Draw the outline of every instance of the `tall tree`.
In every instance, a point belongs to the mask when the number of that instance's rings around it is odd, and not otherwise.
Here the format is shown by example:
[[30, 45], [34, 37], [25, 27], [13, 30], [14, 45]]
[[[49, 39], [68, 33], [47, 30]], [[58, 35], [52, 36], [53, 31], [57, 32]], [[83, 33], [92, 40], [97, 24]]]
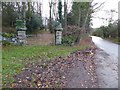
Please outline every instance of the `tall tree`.
[[61, 0], [57, 0], [59, 1], [58, 4], [58, 10], [59, 18], [59, 22], [62, 23], [62, 1]]
[[53, 33], [52, 26], [52, 16], [51, 18], [52, 14], [52, 11], [51, 13], [52, 9], [52, 1], [50, 1], [49, 4], [50, 11], [49, 12], [49, 29], [51, 33]]
[[65, 34], [65, 32], [67, 29], [67, 2], [68, 1], [64, 0], [64, 29], [63, 33]]
[[25, 15], [26, 11], [25, 13], [26, 9], [26, 2], [22, 2], [22, 18], [25, 19], [26, 17], [26, 13]]
[[93, 0], [90, 2], [73, 2], [72, 9], [71, 13], [72, 11], [72, 18], [74, 18], [74, 24], [80, 27], [82, 29], [78, 29], [81, 30], [77, 32], [81, 33], [76, 36], [78, 36], [77, 40], [78, 38], [77, 43], [79, 43], [80, 37], [80, 35], [85, 34], [89, 32], [90, 32], [90, 28], [91, 14], [97, 11], [104, 3], [104, 2], [99, 5], [97, 4], [99, 3], [94, 3], [96, 4], [92, 5]]
[[31, 7], [30, 8], [31, 4], [30, 2], [27, 3], [28, 5], [27, 15], [26, 16], [29, 21], [30, 21], [32, 16]]
[[42, 15], [42, 9], [41, 11], [42, 7], [42, 3], [38, 1], [37, 3], [36, 1], [37, 5], [37, 12], [41, 17]]
[[78, 31], [76, 41], [77, 45], [80, 41], [80, 38], [83, 33], [84, 31], [85, 33], [85, 29], [86, 23], [89, 23], [88, 19], [88, 15], [91, 15], [89, 14], [88, 13], [89, 10], [88, 10], [90, 6], [89, 7], [89, 2], [73, 2], [72, 9], [72, 17], [74, 20], [74, 26], [75, 24], [78, 28], [77, 33]]
[[15, 20], [17, 17], [17, 15], [15, 9], [15, 2], [2, 2], [2, 23], [3, 21], [2, 25], [6, 27], [13, 27], [15, 22]]

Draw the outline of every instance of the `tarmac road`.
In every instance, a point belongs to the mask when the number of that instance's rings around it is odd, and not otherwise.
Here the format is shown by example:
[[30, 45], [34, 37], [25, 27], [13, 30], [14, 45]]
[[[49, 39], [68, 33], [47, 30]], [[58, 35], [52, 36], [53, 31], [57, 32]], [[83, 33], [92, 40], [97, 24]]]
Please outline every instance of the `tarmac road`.
[[112, 43], [101, 38], [100, 37], [92, 36], [92, 40], [99, 49], [96, 52], [95, 59], [96, 57], [96, 66], [97, 66], [96, 70], [98, 78], [99, 87], [102, 88], [118, 88], [118, 56], [119, 58], [118, 53], [119, 45]]

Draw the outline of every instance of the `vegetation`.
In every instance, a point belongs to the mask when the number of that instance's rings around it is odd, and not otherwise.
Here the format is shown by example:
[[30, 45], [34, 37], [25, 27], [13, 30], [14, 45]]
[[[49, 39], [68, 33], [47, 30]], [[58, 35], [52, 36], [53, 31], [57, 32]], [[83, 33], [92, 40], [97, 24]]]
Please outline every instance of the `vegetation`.
[[[62, 36], [66, 36], [68, 34], [64, 33], [68, 31], [67, 27], [70, 26], [76, 26], [77, 28], [76, 32], [78, 32], [72, 37], [76, 37], [75, 43], [79, 43], [81, 41], [79, 41], [81, 37], [82, 34], [85, 34], [90, 32], [90, 28], [91, 14], [94, 13], [94, 6], [99, 5], [97, 4], [96, 4], [92, 6], [92, 2], [73, 2], [72, 7], [70, 12], [67, 12], [68, 9], [67, 2], [68, 1], [64, 0], [64, 16], [62, 10], [63, 7], [62, 2], [63, 1], [59, 0], [56, 2], [49, 1], [50, 12], [49, 13], [49, 18], [50, 19], [46, 18], [48, 21], [46, 26], [48, 26], [50, 32], [53, 33], [54, 33], [54, 29], [56, 28], [55, 23], [57, 26], [56, 22], [59, 21], [62, 25], [63, 29], [64, 27], [63, 33], [64, 35]], [[15, 32], [15, 25], [16, 19], [20, 18], [26, 21], [27, 33], [36, 32], [34, 31], [42, 30], [44, 27], [43, 23], [43, 19], [42, 15], [41, 8], [42, 3], [40, 2], [31, 2], [25, 1], [27, 2], [2, 2], [2, 6], [3, 20], [2, 26], [4, 27], [8, 27], [10, 29], [6, 31], [9, 32], [13, 32], [14, 34]], [[10, 27], [13, 28], [14, 28], [14, 32], [13, 31], [13, 29], [11, 31]], [[3, 29], [4, 32], [5, 31], [7, 29]], [[57, 8], [56, 6], [57, 4]]]
[[21, 46], [3, 47], [2, 54], [2, 68], [3, 68], [2, 72], [3, 86], [8, 87], [10, 87], [12, 82], [13, 82], [13, 80], [12, 76], [20, 72], [23, 67], [27, 64], [29, 63], [36, 62], [36, 61], [41, 59], [43, 60], [47, 60], [45, 59], [49, 60], [58, 56], [62, 56], [70, 54], [70, 53], [75, 51], [78, 50], [82, 50], [86, 48], [87, 47], [89, 47], [89, 45], [84, 45], [82, 46], [75, 46], [71, 47], [67, 46]]
[[[87, 17], [88, 9], [92, 6], [88, 5], [91, 3], [87, 2], [81, 2], [83, 3], [79, 2], [73, 2], [72, 9], [70, 13], [71, 15], [72, 13], [71, 20], [74, 22], [69, 21], [71, 22], [68, 21], [68, 25], [70, 23], [73, 25], [77, 25], [78, 26], [79, 24], [79, 27], [82, 27], [85, 21], [86, 15]], [[89, 28], [90, 21], [88, 19], [86, 25], [86, 27], [88, 23], [88, 27], [86, 28]], [[91, 15], [91, 14], [92, 13], [88, 14]], [[71, 17], [69, 16], [68, 16], [69, 18]], [[89, 18], [90, 20], [90, 15]], [[69, 19], [68, 18], [68, 20], [69, 20]]]
[[2, 33], [2, 36], [8, 38], [14, 37], [14, 34], [10, 33]]
[[107, 25], [109, 26], [102, 26], [92, 33], [92, 35], [97, 36], [104, 38], [105, 38], [114, 42], [120, 42], [120, 39], [118, 35], [118, 22], [117, 21], [112, 24]]
[[65, 45], [70, 45], [68, 46], [74, 45], [75, 41], [75, 38], [71, 36], [64, 36], [62, 39], [62, 44]]
[[61, 19], [62, 21], [62, 2], [63, 1], [59, 0], [58, 5], [58, 10], [59, 18], [59, 22], [62, 23]]
[[[46, 27], [48, 24], [50, 33], [54, 33], [54, 30], [58, 24], [58, 20], [61, 24], [65, 31], [63, 34], [62, 42], [63, 46], [17, 46], [11, 46], [3, 47], [2, 54], [2, 68], [3, 68], [2, 72], [3, 86], [6, 87], [11, 87], [12, 85], [13, 79], [13, 75], [20, 73], [21, 71], [26, 65], [27, 64], [36, 62], [41, 59], [42, 60], [51, 60], [56, 57], [61, 56], [67, 55], [77, 50], [81, 50], [85, 49], [90, 46], [87, 44], [83, 45], [79, 45], [80, 39], [82, 36], [83, 35], [84, 36], [89, 35], [85, 33], [89, 33], [90, 29], [91, 14], [94, 12], [91, 2], [73, 2], [71, 11], [69, 14], [67, 11], [67, 4], [65, 1], [64, 10], [64, 17], [62, 14], [62, 0], [58, 0], [57, 4], [57, 11], [55, 7], [56, 12], [52, 12], [54, 8], [55, 3], [52, 2], [52, 0], [49, 3], [50, 10], [49, 15], [50, 13], [49, 18]], [[13, 27], [15, 31], [15, 27], [16, 19], [22, 19], [26, 21], [27, 32], [34, 32], [38, 30], [41, 30], [41, 33], [44, 27], [42, 18], [41, 7], [41, 3], [37, 2], [31, 2], [25, 1], [27, 2], [2, 2], [2, 9], [3, 21], [2, 26], [4, 27], [8, 27], [9, 29], [8, 31], [5, 31], [5, 29], [2, 30], [5, 32], [11, 32], [13, 33]], [[3, 35], [7, 37], [13, 37], [7, 33]], [[4, 41], [5, 45], [9, 45], [11, 43], [5, 42]], [[77, 45], [79, 46], [72, 45], [75, 43], [79, 44]], [[52, 17], [55, 16], [55, 18]], [[12, 30], [10, 29], [11, 28], [12, 28]]]
[[[34, 2], [34, 0], [25, 0], [25, 2], [2, 2], [2, 8], [0, 8], [2, 12], [2, 27], [3, 31], [1, 34], [4, 40], [1, 41], [4, 48], [0, 49], [2, 53], [2, 55], [0, 55], [0, 58], [2, 58], [2, 65], [0, 65], [2, 69], [2, 79], [3, 87], [12, 87], [13, 85], [14, 79], [13, 79], [15, 75], [17, 75], [21, 73], [23, 69], [30, 68], [29, 65], [33, 64], [34, 68], [36, 63], [42, 66], [42, 61], [48, 61], [52, 60], [57, 57], [66, 56], [70, 54], [79, 50], [86, 50], [88, 51], [82, 53], [78, 52], [79, 54], [76, 53], [73, 57], [72, 59], [70, 56], [70, 60], [74, 60], [74, 56], [75, 57], [79, 56], [77, 59], [81, 58], [82, 61], [84, 61], [84, 67], [90, 69], [92, 69], [92, 64], [89, 64], [89, 62], [85, 64], [86, 61], [90, 61], [90, 58], [94, 61], [92, 56], [96, 52], [92, 53], [92, 48], [89, 49], [89, 47], [94, 47], [91, 43], [91, 38], [88, 38], [91, 28], [91, 22], [93, 13], [94, 13], [101, 7], [103, 3], [100, 4], [96, 3], [93, 5], [93, 0], [91, 0], [92, 2], [73, 2], [76, 0], [71, 0], [73, 1], [71, 5], [70, 6], [72, 7], [69, 7], [67, 1], [70, 1], [68, 0], [48, 0], [49, 4], [49, 17], [45, 17], [45, 22], [44, 22], [42, 14], [48, 10], [42, 12], [43, 8], [42, 9], [43, 1], [44, 0], [36, 0], [39, 2]], [[119, 42], [120, 44], [120, 38], [118, 35], [118, 29], [117, 31], [118, 24], [118, 20], [114, 23], [112, 23], [112, 17], [111, 17], [109, 21], [109, 25], [107, 26], [102, 26], [95, 31], [94, 30], [93, 35], [105, 38], [106, 39], [111, 40], [114, 42]], [[55, 33], [55, 29], [61, 22], [63, 30], [62, 39], [62, 45], [61, 45], [56, 46], [52, 43], [57, 40], [53, 40], [53, 36], [55, 36], [51, 33]], [[27, 39], [21, 35], [16, 36], [16, 20], [20, 20], [19, 19], [24, 22], [23, 25], [27, 27], [27, 34], [31, 34], [27, 35]], [[20, 42], [20, 38], [24, 38], [28, 41], [27, 44], [22, 46]], [[15, 46], [12, 41], [11, 43], [12, 40], [15, 41]], [[91, 77], [90, 77], [93, 82], [95, 80]], [[61, 70], [65, 69], [60, 66]], [[41, 81], [47, 83], [49, 82], [44, 81], [45, 80]], [[41, 83], [37, 83], [39, 87]], [[70, 12], [67, 11], [71, 8]], [[85, 56], [91, 56], [88, 58]], [[81, 86], [83, 86], [83, 83], [81, 83]], [[66, 62], [64, 65], [67, 66]], [[89, 75], [90, 73], [85, 72]], [[111, 12], [114, 12], [114, 11], [111, 10]], [[63, 13], [63, 9], [64, 7], [64, 11]], [[40, 81], [41, 77], [38, 81]], [[54, 66], [50, 66], [53, 67], [54, 69]], [[93, 75], [94, 77], [94, 74], [90, 74]], [[55, 81], [54, 79], [51, 80]], [[46, 30], [43, 29], [46, 28]], [[48, 75], [48, 73], [45, 74]], [[65, 76], [64, 79], [66, 79]], [[36, 44], [33, 43], [38, 43]], [[85, 60], [82, 59], [87, 59]]]
[[9, 41], [5, 40], [2, 41], [2, 46], [8, 46], [12, 45]]
[[42, 18], [38, 15], [40, 14], [33, 14], [30, 21], [27, 22], [26, 26], [28, 30], [27, 32], [35, 32], [35, 30], [41, 29], [41, 31], [44, 27], [42, 23]]
[[11, 32], [15, 33], [15, 31], [11, 30], [10, 27], [15, 29], [15, 27], [16, 19], [18, 18], [26, 20], [27, 32], [30, 32], [37, 29], [43, 29], [43, 23], [41, 14], [38, 12], [40, 12], [39, 10], [35, 11], [35, 7], [34, 4], [36, 3], [30, 2], [2, 2], [2, 20], [3, 18], [2, 26], [5, 27], [9, 28], [9, 30], [5, 31], [7, 30], [3, 29], [3, 32]]
[[[65, 14], [64, 16], [65, 22], [65, 25], [67, 23], [67, 27], [66, 25], [65, 26], [64, 24], [65, 28], [63, 39], [64, 44], [66, 43], [67, 44], [69, 43], [71, 46], [71, 42], [72, 43], [78, 44], [80, 42], [80, 38], [83, 37], [80, 35], [84, 34], [85, 36], [86, 32], [86, 29], [87, 31], [90, 27], [90, 21], [91, 11], [88, 16], [87, 15], [90, 7], [91, 7], [90, 3], [88, 2], [73, 2], [71, 12], [67, 13], [67, 18]], [[64, 40], [65, 37], [66, 40]], [[66, 4], [65, 6], [67, 7]], [[66, 12], [65, 13], [66, 15]], [[87, 19], [86, 18], [87, 16]], [[67, 20], [67, 22], [66, 21]]]

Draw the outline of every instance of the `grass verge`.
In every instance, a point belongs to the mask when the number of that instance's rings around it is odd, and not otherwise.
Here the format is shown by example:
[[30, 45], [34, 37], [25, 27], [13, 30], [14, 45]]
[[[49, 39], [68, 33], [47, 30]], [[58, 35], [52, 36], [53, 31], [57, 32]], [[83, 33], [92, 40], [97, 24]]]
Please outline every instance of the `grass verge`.
[[13, 80], [12, 76], [18, 73], [20, 73], [21, 69], [25, 66], [25, 64], [32, 62], [36, 62], [35, 61], [40, 59], [41, 58], [43, 60], [47, 59], [49, 60], [58, 56], [64, 56], [70, 54], [70, 53], [75, 51], [78, 50], [83, 50], [90, 46], [88, 45], [82, 45], [78, 46], [72, 46], [74, 47], [66, 46], [15, 46], [3, 47], [2, 50], [2, 79], [3, 87], [11, 87], [11, 82], [12, 84]]
[[107, 40], [117, 44], [120, 44], [120, 38], [104, 38]]

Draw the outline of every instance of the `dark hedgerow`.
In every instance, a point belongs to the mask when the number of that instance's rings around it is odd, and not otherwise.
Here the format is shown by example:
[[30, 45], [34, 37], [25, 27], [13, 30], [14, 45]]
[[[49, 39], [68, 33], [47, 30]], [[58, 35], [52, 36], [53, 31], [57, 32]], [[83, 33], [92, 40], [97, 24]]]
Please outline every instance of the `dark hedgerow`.
[[62, 39], [62, 44], [65, 45], [69, 45], [70, 46], [74, 44], [75, 40], [75, 38], [74, 37], [69, 35], [70, 36], [64, 36]]

